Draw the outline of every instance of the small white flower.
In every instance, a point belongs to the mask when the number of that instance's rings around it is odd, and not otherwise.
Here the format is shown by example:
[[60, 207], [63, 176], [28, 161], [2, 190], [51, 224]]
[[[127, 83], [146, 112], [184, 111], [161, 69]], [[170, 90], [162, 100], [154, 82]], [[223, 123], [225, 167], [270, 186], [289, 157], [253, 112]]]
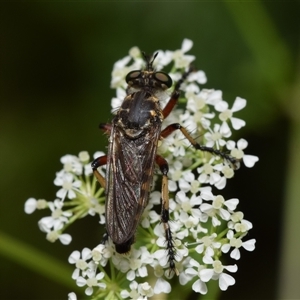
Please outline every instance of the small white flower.
[[129, 265], [130, 269], [126, 276], [127, 279], [131, 281], [135, 279], [136, 276], [141, 277], [146, 277], [148, 274], [147, 267], [146, 269], [146, 264], [148, 264], [152, 263], [153, 259], [151, 255], [148, 251], [146, 247], [140, 247], [140, 249], [132, 249], [130, 255], [130, 257], [128, 257]]
[[189, 51], [192, 47], [193, 46], [193, 42], [192, 41], [188, 39], [184, 39], [180, 50], [177, 50], [172, 53], [172, 57], [174, 61], [176, 70], [177, 69], [185, 68], [189, 67], [190, 63], [195, 59], [195, 56], [191, 55], [185, 55], [185, 53]]
[[82, 171], [83, 167], [82, 163], [78, 157], [74, 155], [68, 155], [70, 154], [63, 156], [60, 160], [63, 165], [63, 170], [68, 173], [72, 172], [73, 173], [77, 175], [82, 175]]
[[91, 265], [91, 268], [86, 271], [85, 273], [85, 277], [79, 276], [76, 280], [76, 284], [81, 287], [83, 286], [87, 286], [86, 291], [85, 289], [85, 294], [89, 296], [93, 294], [95, 286], [96, 287], [100, 287], [98, 288], [104, 289], [106, 288], [106, 284], [102, 282], [100, 282], [104, 277], [105, 274], [102, 272], [96, 274], [97, 267], [96, 269], [95, 265]]
[[[154, 205], [152, 201], [149, 201], [149, 202], [145, 209], [143, 213], [141, 222], [141, 226], [145, 228], [149, 228], [151, 224], [156, 222], [160, 220], [160, 215], [153, 210], [153, 207]], [[160, 196], [160, 193], [159, 192], [155, 192], [158, 193]]]
[[140, 59], [141, 55], [141, 52], [139, 48], [135, 46], [136, 47], [132, 47], [129, 51], [130, 58], [131, 57], [134, 59]]
[[237, 232], [245, 233], [251, 229], [252, 229], [253, 226], [252, 223], [244, 219], [243, 219], [239, 222], [228, 222], [228, 226], [230, 229], [234, 229]]
[[200, 84], [205, 84], [207, 82], [207, 78], [205, 72], [204, 72], [200, 70], [199, 71], [191, 73], [188, 77], [187, 80], [189, 82], [191, 82], [195, 81]]
[[55, 195], [63, 200], [66, 196], [70, 199], [72, 199], [76, 197], [76, 193], [73, 191], [78, 189], [81, 185], [81, 181], [79, 180], [75, 180], [74, 182], [74, 178], [72, 174], [68, 173], [67, 173], [62, 176], [60, 175], [62, 174], [56, 174], [59, 175], [55, 178], [54, 183], [57, 186], [62, 186], [62, 187]]
[[144, 296], [148, 297], [152, 297], [154, 293], [153, 288], [149, 284], [148, 282], [144, 282], [144, 283], [139, 284], [138, 289], [139, 293]]
[[187, 268], [184, 272], [193, 277], [197, 276], [199, 278], [193, 283], [192, 288], [193, 290], [198, 293], [205, 294], [208, 292], [207, 287], [204, 281], [201, 280], [200, 275], [200, 271], [204, 269], [205, 268], [204, 266], [199, 264], [196, 260], [192, 259], [191, 259], [189, 264], [190, 264], [191, 267]]
[[68, 234], [62, 234], [58, 231], [52, 231], [49, 229], [44, 230], [47, 232], [46, 238], [48, 241], [54, 243], [58, 238], [63, 245], [67, 245], [71, 243], [72, 237]]
[[239, 248], [243, 247], [244, 248], [249, 251], [253, 251], [255, 248], [255, 239], [249, 240], [245, 242], [242, 241], [242, 238], [238, 238], [234, 237], [234, 232], [231, 230], [229, 230], [227, 234], [228, 242], [229, 243], [223, 244], [221, 248], [222, 252], [227, 253], [232, 247], [233, 249], [230, 254], [230, 257], [236, 260], [239, 260], [240, 258], [240, 252]]
[[76, 280], [79, 276], [80, 275], [80, 271], [85, 271], [88, 267], [89, 266], [87, 262], [92, 256], [92, 253], [90, 249], [88, 248], [84, 248], [81, 253], [78, 251], [73, 251], [68, 260], [70, 264], [75, 264], [76, 268], [73, 273], [72, 276], [72, 278]]
[[[218, 215], [224, 220], [228, 221], [230, 218], [231, 211], [235, 208], [238, 203], [238, 199], [233, 199], [227, 200], [225, 201], [224, 197], [220, 195], [216, 196], [213, 201], [212, 204], [205, 203], [201, 204], [200, 208], [202, 212], [206, 214], [210, 217], [212, 218], [213, 224], [214, 226], [218, 226], [222, 223], [218, 220]], [[226, 210], [224, 206], [228, 208]]]
[[190, 192], [193, 194], [197, 193], [199, 191], [200, 187], [200, 183], [199, 181], [195, 179], [195, 175], [193, 174], [191, 170], [186, 170], [188, 171], [183, 172], [182, 177], [184, 178], [179, 179], [179, 186], [180, 190], [186, 192]]
[[220, 119], [223, 123], [225, 128], [227, 123], [227, 121], [230, 120], [233, 128], [236, 130], [238, 130], [246, 124], [245, 121], [238, 118], [233, 117], [233, 113], [242, 110], [246, 105], [246, 100], [242, 98], [238, 97], [235, 100], [231, 109], [228, 108], [228, 103], [224, 101], [220, 101], [215, 105], [215, 109], [220, 112], [221, 112], [219, 116]]
[[202, 199], [200, 196], [192, 195], [191, 198], [188, 198], [182, 190], [176, 194], [176, 202], [179, 206], [179, 212], [184, 212], [189, 214], [197, 219], [201, 217], [201, 213], [198, 206], [201, 204], [202, 204]]
[[122, 59], [117, 61], [114, 65], [112, 73], [111, 88], [115, 88], [126, 85], [125, 84], [125, 80], [124, 80], [129, 71], [129, 69], [126, 65], [128, 64], [131, 59], [131, 57], [129, 56], [127, 56]]
[[205, 257], [208, 256], [213, 256], [215, 252], [215, 249], [219, 249], [221, 247], [221, 243], [215, 240], [218, 234], [214, 233], [209, 236], [204, 236], [199, 240], [198, 241], [198, 246], [196, 246], [195, 251], [200, 254], [202, 254], [203, 253]]
[[116, 97], [112, 98], [111, 103], [112, 110], [111, 110], [114, 114], [119, 109], [122, 103], [123, 102], [126, 95], [126, 93], [125, 89], [121, 88], [117, 88], [116, 93]]
[[106, 266], [107, 263], [109, 258], [111, 258], [113, 254], [113, 249], [111, 245], [111, 242], [107, 242], [105, 245], [101, 244], [100, 244], [92, 250], [92, 257], [93, 261], [97, 264], [99, 264], [102, 266]]
[[173, 53], [172, 51], [166, 51], [166, 52], [162, 50], [157, 50], [153, 53], [157, 53], [158, 51], [158, 54], [155, 60], [154, 61], [154, 66], [155, 70], [160, 70], [164, 68], [166, 66], [172, 61], [172, 57]]
[[222, 177], [221, 178], [220, 172], [223, 166], [223, 164], [213, 164], [216, 158], [214, 157], [212, 157], [209, 161], [209, 162], [203, 164], [201, 167], [197, 168], [197, 172], [201, 175], [198, 178], [199, 182], [202, 183], [208, 183], [211, 185], [218, 185]]
[[187, 86], [185, 97], [187, 98], [187, 106], [185, 112], [181, 113], [180, 118], [181, 123], [187, 128], [194, 130], [196, 129], [200, 131], [202, 127], [207, 129], [210, 125], [210, 121], [214, 116], [215, 114], [211, 112], [207, 112], [206, 105], [207, 98], [208, 94], [202, 91], [198, 93], [196, 88], [191, 84]]
[[170, 143], [169, 150], [173, 155], [174, 157], [183, 156], [181, 157], [185, 156], [185, 152], [187, 147], [189, 146], [188, 141], [184, 138], [183, 134], [179, 131], [172, 135], [167, 138], [169, 143]]
[[201, 94], [204, 99], [205, 99], [206, 104], [216, 107], [214, 106], [221, 101], [222, 101], [222, 91], [218, 90], [210, 89], [202, 89]]
[[[231, 155], [239, 159], [243, 159], [245, 166], [250, 168], [254, 166], [254, 164], [260, 159], [256, 156], [252, 155], [245, 155], [243, 150], [248, 146], [248, 142], [244, 139], [240, 139], [236, 144], [234, 141], [229, 141], [227, 142], [227, 146], [228, 150], [231, 150]], [[237, 147], [234, 146], [237, 145]]]
[[77, 300], [77, 297], [75, 293], [73, 292], [72, 292], [68, 294], [68, 300]]
[[222, 138], [227, 138], [231, 136], [231, 132], [230, 129], [226, 128], [223, 126], [219, 124], [214, 124], [214, 126], [213, 130], [210, 130], [210, 128], [207, 129], [209, 130], [208, 132], [204, 134], [204, 136], [206, 139], [206, 146], [209, 147], [214, 147], [215, 143], [217, 147], [218, 148], [226, 144], [226, 141]]
[[235, 279], [230, 275], [223, 272], [225, 270], [229, 271], [230, 272], [236, 272], [237, 270], [237, 265], [227, 266], [222, 265], [221, 261], [219, 260], [214, 260], [210, 257], [206, 263], [208, 264], [208, 263], [212, 264], [212, 269], [207, 268], [200, 271], [200, 277], [203, 282], [208, 282], [210, 279], [219, 280], [219, 286], [222, 291], [223, 291], [227, 290], [228, 286], [234, 285], [235, 283]]
[[51, 216], [42, 218], [39, 222], [39, 226], [41, 230], [47, 232], [45, 228], [49, 229], [53, 228], [55, 231], [59, 230], [63, 228], [64, 224], [68, 223], [70, 215], [71, 217], [73, 213], [66, 211], [61, 210], [63, 206], [63, 202], [58, 199], [57, 199], [53, 202], [48, 202], [48, 205], [52, 213], [52, 215]]
[[143, 287], [139, 287], [141, 286], [135, 281], [132, 281], [129, 286], [131, 290], [129, 292], [126, 290], [122, 290], [120, 294], [121, 297], [125, 299], [125, 298], [129, 298], [132, 300], [146, 300], [147, 298], [148, 297], [143, 297], [140, 292], [144, 292]]
[[46, 200], [42, 199], [37, 200], [34, 198], [30, 198], [25, 202], [24, 211], [25, 209], [25, 213], [29, 214], [33, 213], [36, 209], [44, 209], [48, 207], [48, 204]]

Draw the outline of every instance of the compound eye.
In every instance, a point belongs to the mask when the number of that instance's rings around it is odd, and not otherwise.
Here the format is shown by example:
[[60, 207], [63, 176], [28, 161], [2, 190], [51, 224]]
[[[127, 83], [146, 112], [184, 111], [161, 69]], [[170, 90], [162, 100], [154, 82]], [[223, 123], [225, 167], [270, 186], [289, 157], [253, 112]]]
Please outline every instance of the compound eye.
[[125, 79], [127, 83], [130, 81], [132, 81], [139, 77], [141, 73], [141, 71], [139, 70], [134, 70], [136, 71], [132, 71], [128, 73]]
[[154, 75], [155, 79], [164, 84], [169, 88], [172, 86], [172, 81], [171, 77], [167, 74], [163, 72], [156, 72]]

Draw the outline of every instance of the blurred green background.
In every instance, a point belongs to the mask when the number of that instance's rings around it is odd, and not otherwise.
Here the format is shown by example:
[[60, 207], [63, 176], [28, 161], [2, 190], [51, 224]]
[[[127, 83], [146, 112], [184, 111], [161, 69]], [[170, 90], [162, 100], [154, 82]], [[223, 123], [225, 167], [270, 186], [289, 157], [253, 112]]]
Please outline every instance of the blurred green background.
[[[231, 2], [200, 1], [188, 2], [109, 2], [95, 1], [69, 2], [28, 2], [0, 3], [0, 202], [0, 299], [66, 299], [68, 292], [78, 290], [70, 277], [73, 270], [66, 261], [71, 251], [96, 246], [101, 237], [97, 218], [88, 218], [69, 228], [74, 239], [69, 246], [47, 243], [44, 233], [38, 231], [37, 222], [46, 212], [36, 212], [31, 216], [24, 214], [24, 202], [30, 197], [54, 200], [56, 188], [53, 184], [55, 173], [61, 169], [60, 157], [67, 153], [76, 155], [84, 149], [91, 153], [106, 148], [107, 140], [98, 129], [98, 123], [110, 121], [110, 100], [115, 92], [109, 88], [112, 67], [115, 61], [125, 56], [133, 45], [147, 52], [159, 49], [179, 49], [184, 38], [192, 39], [195, 45], [189, 53], [197, 56], [196, 67], [205, 71], [208, 78], [207, 88], [221, 89], [225, 100], [232, 103], [237, 95], [248, 100], [245, 110], [236, 115], [247, 121], [247, 126], [236, 133], [235, 139], [243, 137], [250, 141], [246, 153], [258, 155], [260, 160], [253, 169], [241, 168], [224, 192], [226, 198], [236, 197], [240, 199], [239, 207], [254, 226], [248, 237], [257, 239], [255, 252], [242, 251], [242, 257], [238, 264], [239, 270], [234, 276], [237, 283], [221, 294], [220, 299], [299, 299], [300, 253], [299, 237], [300, 231], [300, 161], [300, 110], [299, 41], [300, 33], [299, 2], [245, 1]], [[41, 251], [49, 265], [48, 272], [40, 273], [39, 266], [45, 262], [37, 260], [35, 267], [21, 257], [39, 257]], [[60, 264], [65, 265], [62, 269], [55, 267]], [[191, 293], [190, 299], [196, 299]]]

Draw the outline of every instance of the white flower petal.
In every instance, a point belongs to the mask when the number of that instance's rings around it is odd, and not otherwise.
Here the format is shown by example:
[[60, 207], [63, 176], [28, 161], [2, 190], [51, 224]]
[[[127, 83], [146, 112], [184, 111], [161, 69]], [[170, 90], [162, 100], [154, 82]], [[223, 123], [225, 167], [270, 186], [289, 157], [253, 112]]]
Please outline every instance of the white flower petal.
[[88, 287], [87, 289], [86, 287], [85, 294], [89, 296], [93, 294], [93, 287]]
[[80, 270], [76, 268], [72, 274], [72, 279], [77, 280], [77, 278], [78, 278], [80, 274]]
[[185, 273], [189, 275], [195, 276], [199, 273], [193, 268], [187, 268], [185, 271]]
[[239, 249], [235, 248], [230, 254], [230, 257], [236, 260], [239, 260], [240, 258], [240, 253]]
[[232, 276], [228, 274], [222, 273], [221, 275], [220, 273], [219, 282], [219, 286], [222, 291], [223, 291], [227, 290], [228, 286], [231, 286], [235, 284], [235, 280]]
[[245, 242], [242, 243], [243, 248], [247, 250], [248, 251], [253, 251], [255, 249], [255, 245], [256, 241], [255, 239], [250, 239], [252, 240], [249, 240]]
[[247, 148], [248, 144], [247, 140], [246, 140], [242, 138], [238, 140], [237, 144], [237, 148], [240, 150], [245, 150], [243, 149]]
[[80, 259], [80, 252], [76, 250], [77, 251], [73, 251], [69, 257], [68, 262], [71, 264], [75, 264], [77, 261], [78, 260]]
[[238, 118], [232, 117], [230, 118], [232, 126], [235, 130], [238, 130], [246, 125], [246, 122], [243, 120]]
[[68, 193], [68, 197], [69, 199], [73, 199], [76, 198], [76, 194], [73, 190], [69, 190]]
[[230, 127], [229, 127], [227, 122], [222, 122], [222, 124], [220, 128], [220, 132], [223, 136], [228, 138], [229, 137], [231, 136], [232, 132], [231, 133]]
[[131, 281], [135, 279], [135, 272], [132, 270], [130, 270], [127, 274], [126, 276], [127, 280]]
[[231, 150], [235, 148], [235, 144], [236, 144], [234, 141], [230, 140], [228, 142], [227, 140], [226, 146], [228, 150]]
[[228, 122], [222, 122], [222, 124], [220, 128], [220, 132], [222, 135], [223, 136], [227, 138], [231, 136], [231, 131], [227, 123]]
[[25, 213], [29, 214], [33, 213], [36, 209], [36, 205], [37, 203], [36, 199], [32, 198], [30, 198], [25, 202], [24, 211], [25, 209]]
[[192, 288], [195, 292], [203, 294], [206, 294], [207, 292], [207, 288], [206, 284], [199, 279], [197, 280], [193, 283]]
[[245, 99], [238, 97], [236, 97], [236, 98], [231, 109], [232, 112], [234, 112], [242, 110], [246, 105], [247, 101]]
[[215, 104], [215, 108], [218, 112], [222, 112], [226, 110], [227, 108], [228, 110], [228, 103], [224, 101], [220, 101]]
[[90, 259], [92, 256], [92, 251], [88, 248], [85, 247], [82, 251], [82, 259], [85, 260]]
[[71, 235], [67, 234], [61, 234], [59, 237], [60, 242], [64, 245], [66, 245], [70, 244], [70, 243], [72, 239]]
[[120, 296], [124, 299], [131, 297], [130, 296], [129, 292], [126, 290], [122, 290], [120, 294]]
[[64, 199], [67, 193], [68, 192], [64, 189], [62, 188], [58, 190], [56, 194], [56, 197], [63, 199]]
[[77, 297], [75, 293], [73, 292], [72, 292], [68, 294], [68, 300], [77, 300]]
[[86, 279], [81, 276], [79, 276], [76, 281], [76, 284], [80, 287], [84, 286], [85, 284], [86, 286]]
[[224, 202], [226, 203], [224, 203], [226, 207], [232, 211], [234, 211], [236, 208], [239, 202], [240, 201], [236, 198], [231, 198], [233, 199], [230, 199], [226, 201]]
[[256, 156], [252, 155], [244, 155], [243, 157], [243, 161], [246, 167], [250, 168], [254, 166], [254, 164], [260, 159]]
[[193, 41], [189, 39], [184, 39], [182, 43], [181, 49], [183, 53], [187, 52], [191, 49], [193, 45]]
[[224, 253], [228, 253], [230, 249], [231, 248], [229, 244], [224, 244], [221, 248], [222, 252]]
[[155, 294], [166, 293], [170, 293], [171, 289], [171, 285], [165, 280], [161, 278], [158, 278], [158, 279], [154, 287], [154, 292]]
[[139, 268], [138, 271], [140, 277], [144, 277], [148, 276], [148, 274], [146, 266], [143, 266]]
[[215, 183], [215, 187], [220, 190], [224, 188], [226, 186], [227, 180], [225, 177], [221, 177], [219, 181]]
[[213, 200], [214, 198], [214, 196], [211, 191], [211, 187], [205, 187], [200, 189], [201, 193], [200, 195], [202, 199], [207, 200]]
[[230, 272], [235, 273], [236, 272], [238, 268], [236, 264], [234, 265], [232, 265], [224, 266], [224, 269], [228, 270]]
[[208, 282], [212, 277], [214, 273], [214, 270], [212, 269], [204, 269], [200, 271], [200, 279], [204, 282]]

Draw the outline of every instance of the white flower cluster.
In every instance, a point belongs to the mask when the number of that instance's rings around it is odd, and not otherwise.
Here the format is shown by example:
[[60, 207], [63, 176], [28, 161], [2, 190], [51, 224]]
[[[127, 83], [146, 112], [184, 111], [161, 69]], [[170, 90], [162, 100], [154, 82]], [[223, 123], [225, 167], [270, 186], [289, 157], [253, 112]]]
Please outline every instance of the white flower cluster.
[[[169, 164], [170, 218], [170, 225], [176, 250], [176, 266], [180, 274], [178, 280], [180, 285], [189, 285], [196, 293], [207, 294], [207, 281], [217, 280], [221, 290], [225, 290], [236, 282], [229, 273], [237, 272], [237, 265], [223, 265], [222, 254], [230, 252], [231, 259], [240, 260], [240, 248], [253, 252], [255, 245], [255, 239], [243, 241], [252, 227], [252, 223], [246, 220], [242, 212], [236, 210], [239, 200], [235, 198], [226, 200], [222, 195], [212, 194], [212, 185], [220, 190], [224, 188], [228, 179], [233, 177], [235, 171], [231, 162], [216, 155], [193, 149], [180, 131], [164, 139], [159, 146], [159, 153], [166, 158]], [[166, 240], [160, 216], [155, 209], [160, 203], [159, 176], [155, 175], [152, 193], [138, 229], [137, 239], [128, 255], [119, 255], [109, 239], [105, 244], [100, 244], [93, 249], [84, 248], [81, 252], [75, 251], [69, 256], [69, 263], [74, 264], [75, 268], [72, 277], [79, 286], [84, 286], [86, 295], [93, 295], [93, 299], [147, 299], [155, 294], [171, 293], [175, 288], [169, 284], [169, 279], [174, 276], [169, 270], [167, 253], [165, 247]], [[200, 137], [200, 144], [221, 151], [225, 151], [248, 167], [252, 167], [258, 160], [257, 156], [247, 155], [243, 152], [247, 145], [247, 140], [241, 139], [236, 143], [229, 139], [233, 131], [245, 126], [245, 122], [234, 115], [246, 106], [246, 100], [237, 96], [231, 108], [223, 99], [221, 91], [210, 89], [201, 89], [200, 85], [206, 83], [206, 76], [202, 70], [190, 74], [182, 85], [182, 96], [179, 100], [178, 108], [174, 110], [163, 124], [179, 123], [192, 132], [193, 136]], [[52, 202], [30, 198], [25, 202], [25, 213], [31, 213], [36, 209], [50, 208], [51, 216], [42, 218], [39, 222], [40, 229], [47, 233], [47, 239], [52, 242], [58, 239], [64, 244], [70, 243], [72, 237], [63, 231], [75, 221], [87, 215], [98, 215], [100, 224], [105, 224], [105, 198], [104, 191], [93, 176], [88, 152], [81, 152], [78, 156], [68, 155], [62, 157], [63, 170], [57, 173], [53, 184], [60, 187], [56, 195], [57, 199]], [[135, 47], [129, 51], [129, 55], [115, 63], [112, 75], [111, 87], [116, 89], [116, 97], [112, 99], [113, 112], [120, 106], [126, 94], [126, 86], [125, 77], [129, 71], [143, 69], [144, 63], [140, 50]], [[192, 48], [192, 41], [185, 39], [180, 50], [174, 51], [160, 51], [154, 62], [155, 69], [159, 70], [171, 64], [170, 75], [174, 82], [180, 79], [182, 72], [187, 69], [195, 57], [185, 53]], [[69, 299], [76, 300], [76, 295], [70, 292]], [[161, 99], [162, 108], [167, 99]], [[97, 152], [94, 158], [105, 154]], [[105, 167], [100, 171], [105, 173]]]

